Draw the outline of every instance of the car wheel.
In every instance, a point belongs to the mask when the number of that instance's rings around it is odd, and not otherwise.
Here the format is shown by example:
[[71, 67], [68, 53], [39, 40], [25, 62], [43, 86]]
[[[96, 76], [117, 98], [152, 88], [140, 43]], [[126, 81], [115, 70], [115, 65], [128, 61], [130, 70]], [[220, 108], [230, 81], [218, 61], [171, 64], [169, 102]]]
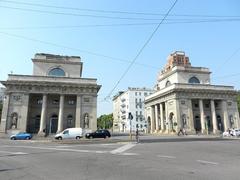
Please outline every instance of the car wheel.
[[16, 140], [16, 137], [11, 137], [11, 140]]
[[59, 138], [58, 136], [58, 140], [62, 140], [62, 139], [61, 135]]
[[29, 136], [24, 139], [28, 140], [30, 139], [30, 138]]
[[80, 136], [76, 136], [76, 139], [80, 139], [81, 137]]

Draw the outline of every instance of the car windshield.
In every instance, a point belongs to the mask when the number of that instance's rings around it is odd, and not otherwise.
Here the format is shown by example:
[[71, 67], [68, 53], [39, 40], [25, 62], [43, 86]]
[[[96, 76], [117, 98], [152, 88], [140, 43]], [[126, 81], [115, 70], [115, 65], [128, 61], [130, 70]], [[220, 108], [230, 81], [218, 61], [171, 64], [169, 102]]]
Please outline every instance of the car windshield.
[[20, 133], [16, 133], [19, 134], [25, 134], [25, 132], [18, 132]]

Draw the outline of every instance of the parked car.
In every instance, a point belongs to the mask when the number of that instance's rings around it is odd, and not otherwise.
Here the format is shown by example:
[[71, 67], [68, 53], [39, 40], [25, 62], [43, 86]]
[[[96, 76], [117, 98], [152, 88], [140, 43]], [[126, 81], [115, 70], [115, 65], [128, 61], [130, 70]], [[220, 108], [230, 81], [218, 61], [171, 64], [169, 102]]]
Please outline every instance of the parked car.
[[240, 129], [232, 129], [231, 133], [232, 133], [233, 136], [240, 136]]
[[109, 131], [107, 130], [97, 130], [94, 132], [90, 133], [86, 133], [85, 137], [89, 139], [96, 138], [102, 138], [111, 137], [111, 135]]
[[18, 133], [10, 136], [11, 141], [12, 140], [28, 140], [32, 138], [32, 134], [24, 132], [20, 132]]
[[223, 136], [225, 137], [234, 136], [240, 136], [240, 129], [230, 129], [230, 130], [223, 132]]
[[64, 139], [71, 139], [71, 138], [75, 139], [79, 139], [83, 137], [83, 129], [81, 128], [70, 128], [66, 129], [63, 131], [55, 135], [55, 139], [61, 140]]
[[100, 131], [104, 131], [106, 134], [106, 135], [108, 138], [111, 137], [111, 133], [106, 129], [104, 129]]

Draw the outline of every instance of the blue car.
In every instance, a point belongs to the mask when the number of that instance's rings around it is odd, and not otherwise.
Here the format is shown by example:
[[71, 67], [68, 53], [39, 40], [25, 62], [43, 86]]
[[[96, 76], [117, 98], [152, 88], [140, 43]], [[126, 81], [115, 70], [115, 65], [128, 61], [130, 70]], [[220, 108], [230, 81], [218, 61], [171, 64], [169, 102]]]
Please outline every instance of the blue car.
[[12, 140], [28, 140], [32, 138], [32, 135], [29, 133], [24, 132], [20, 132], [14, 135], [11, 135], [10, 138]]

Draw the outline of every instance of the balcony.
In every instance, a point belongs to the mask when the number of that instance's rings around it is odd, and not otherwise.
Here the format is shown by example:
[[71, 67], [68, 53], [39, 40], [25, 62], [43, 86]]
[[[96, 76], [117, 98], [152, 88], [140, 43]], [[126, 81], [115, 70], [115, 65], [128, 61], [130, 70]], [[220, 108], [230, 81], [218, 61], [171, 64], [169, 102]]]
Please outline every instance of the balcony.
[[122, 113], [123, 114], [127, 113], [126, 112], [126, 110], [121, 108], [120, 110]]
[[121, 104], [122, 109], [123, 108], [126, 107], [126, 104]]
[[127, 100], [125, 98], [121, 98], [121, 101], [124, 102]]

